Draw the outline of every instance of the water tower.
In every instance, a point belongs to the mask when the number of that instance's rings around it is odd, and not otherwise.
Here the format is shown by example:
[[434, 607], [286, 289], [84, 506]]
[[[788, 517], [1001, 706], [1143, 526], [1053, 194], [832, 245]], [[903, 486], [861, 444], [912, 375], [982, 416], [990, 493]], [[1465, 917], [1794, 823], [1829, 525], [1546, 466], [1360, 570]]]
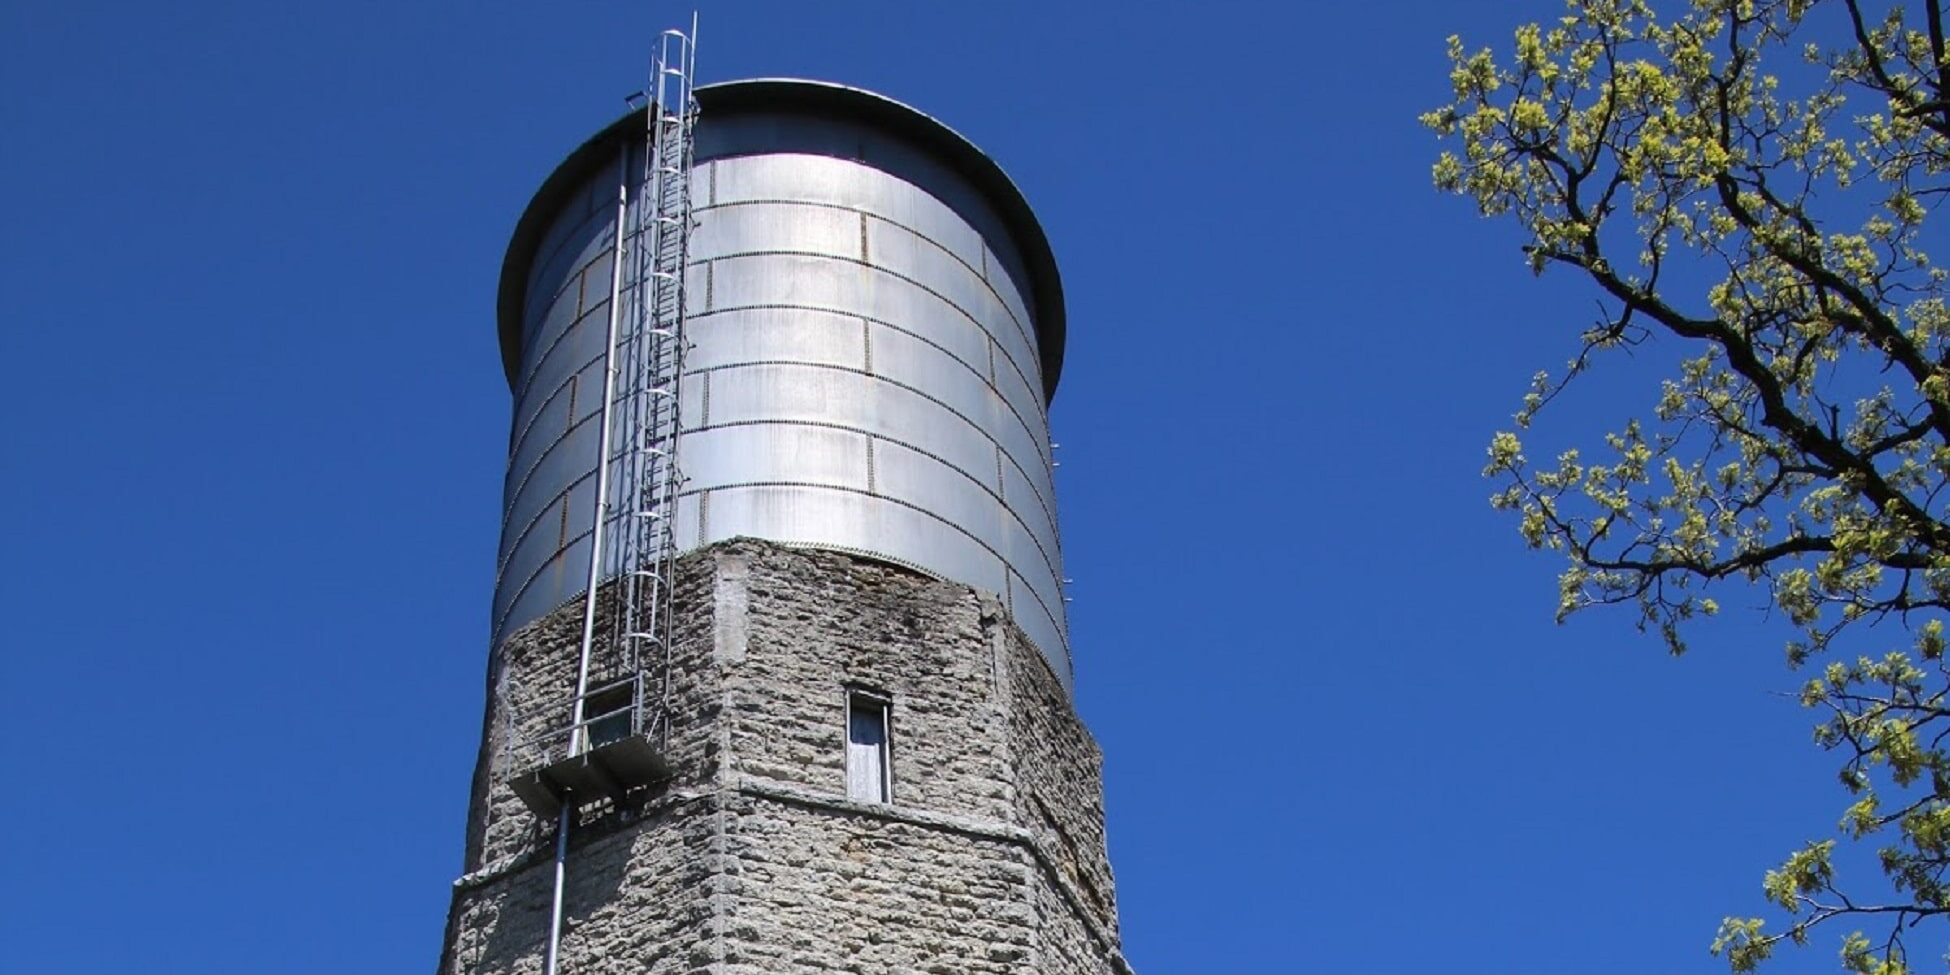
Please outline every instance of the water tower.
[[993, 161], [939, 121], [875, 93], [818, 82], [767, 79], [689, 88], [689, 42], [667, 34], [652, 99], [571, 153], [545, 181], [519, 221], [500, 276], [498, 332], [514, 403], [483, 736], [440, 969], [443, 973], [932, 972], [1068, 975], [1125, 972], [1105, 846], [1098, 749], [1074, 712], [1046, 411], [1061, 366], [1065, 324], [1061, 286], [1049, 246], [1025, 199]]

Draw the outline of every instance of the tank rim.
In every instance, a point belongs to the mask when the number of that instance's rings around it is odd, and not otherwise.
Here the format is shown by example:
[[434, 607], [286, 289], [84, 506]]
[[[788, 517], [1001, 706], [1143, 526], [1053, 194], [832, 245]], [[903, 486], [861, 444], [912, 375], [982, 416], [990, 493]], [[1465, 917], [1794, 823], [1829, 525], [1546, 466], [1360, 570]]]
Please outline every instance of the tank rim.
[[[821, 112], [872, 124], [931, 153], [974, 187], [994, 207], [1021, 254], [1028, 272], [1046, 404], [1053, 400], [1062, 366], [1066, 329], [1062, 284], [1048, 239], [1022, 192], [995, 161], [949, 126], [915, 108], [875, 92], [830, 82], [785, 78], [758, 78], [702, 85], [695, 91], [704, 114], [783, 108]], [[526, 303], [528, 271], [552, 216], [584, 180], [612, 159], [617, 147], [629, 133], [641, 131], [645, 108], [624, 114], [576, 149], [549, 175], [524, 208], [504, 257], [497, 290], [498, 333], [504, 369], [511, 390], [517, 386], [521, 352], [522, 313]]]

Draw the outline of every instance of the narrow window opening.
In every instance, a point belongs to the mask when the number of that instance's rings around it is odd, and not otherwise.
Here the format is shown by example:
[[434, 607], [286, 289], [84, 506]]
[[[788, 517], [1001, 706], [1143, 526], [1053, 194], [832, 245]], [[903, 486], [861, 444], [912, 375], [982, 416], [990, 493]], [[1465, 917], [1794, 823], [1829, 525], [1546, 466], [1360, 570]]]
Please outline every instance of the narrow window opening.
[[890, 769], [889, 702], [885, 698], [853, 690], [847, 694], [847, 719], [848, 735], [846, 773], [848, 798], [866, 802], [885, 803], [890, 801], [891, 792]]

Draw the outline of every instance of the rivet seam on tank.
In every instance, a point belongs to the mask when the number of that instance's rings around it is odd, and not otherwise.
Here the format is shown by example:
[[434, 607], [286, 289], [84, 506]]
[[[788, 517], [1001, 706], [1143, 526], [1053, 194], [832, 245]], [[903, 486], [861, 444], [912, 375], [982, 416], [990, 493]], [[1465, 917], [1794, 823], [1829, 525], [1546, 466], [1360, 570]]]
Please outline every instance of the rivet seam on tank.
[[[509, 564], [514, 555], [514, 548], [547, 517], [554, 505], [591, 478], [594, 474], [585, 474], [574, 479], [563, 490], [553, 497], [539, 510], [534, 513], [515, 535], [516, 542], [510, 545], [509, 551], [497, 558], [496, 580], [497, 587], [504, 581]], [[507, 523], [504, 515], [504, 535]]]
[[[577, 317], [580, 318], [589, 314], [599, 307], [607, 305], [611, 281], [614, 276], [615, 254], [606, 248], [587, 263], [582, 270], [583, 282], [582, 294], [578, 301]], [[596, 274], [598, 264], [608, 264], [610, 268]]]
[[[571, 382], [578, 380], [582, 372], [604, 360], [600, 354], [586, 362], [553, 390], [538, 409], [533, 412], [517, 436], [512, 439], [510, 450], [512, 464], [514, 451], [525, 444], [529, 433], [547, 414], [549, 404], [570, 387]], [[542, 451], [528, 466], [510, 493], [510, 497], [521, 494], [533, 474], [557, 447], [568, 439], [582, 423], [599, 418], [598, 412], [577, 420], [571, 405], [566, 429], [544, 445]], [[511, 465], [506, 480], [512, 480], [516, 472]], [[503, 525], [508, 522], [504, 512]]]
[[[545, 508], [530, 519], [527, 525], [520, 534], [526, 534], [531, 529], [549, 513], [549, 509]], [[996, 492], [991, 492], [996, 494], [998, 501], [1003, 501], [1007, 507], [1010, 507], [1012, 513], [1021, 521], [1021, 515], [1013, 511], [1013, 506], [1007, 505], [1006, 477], [1002, 481], [1004, 490]], [[1043, 553], [1045, 559], [1048, 560], [1053, 555], [1060, 552], [1060, 534], [1056, 534], [1052, 539], [1053, 544], [1052, 549]], [[908, 444], [909, 449], [915, 449], [919, 452], [930, 456], [934, 459], [943, 463], [948, 463], [945, 459], [935, 455], [930, 452], [920, 449], [916, 445]], [[576, 485], [588, 479], [589, 475], [586, 474], [582, 477], [578, 478], [572, 484], [565, 488], [563, 494], [568, 494], [574, 489]], [[505, 583], [505, 565], [497, 565], [497, 584]], [[1000, 467], [1001, 463], [1007, 456], [1006, 452], [998, 448], [997, 453], [998, 467]], [[708, 382], [709, 373], [704, 373], [699, 376], [700, 381]], [[1032, 497], [1040, 503], [1043, 499], [1039, 497], [1035, 497], [1039, 492], [1032, 491]], [[533, 575], [529, 580], [522, 585], [521, 589], [524, 590], [528, 587], [528, 583], [533, 581]], [[1060, 532], [1057, 526], [1053, 524], [1049, 526], [1054, 530]], [[1037, 547], [1042, 549], [1042, 545], [1038, 542]], [[555, 503], [561, 503], [559, 496]], [[552, 504], [548, 507], [552, 508], [556, 505]], [[1046, 516], [1049, 509], [1045, 508]], [[1054, 564], [1050, 567], [1054, 570]], [[539, 572], [534, 575], [541, 575]], [[703, 544], [701, 540], [699, 544]]]
[[[592, 415], [572, 424], [569, 429], [552, 440], [544, 450], [542, 455], [509, 496], [518, 497], [524, 493], [528, 482], [544, 461], [559, 446], [569, 441], [576, 431], [589, 423], [597, 421], [597, 414]], [[532, 516], [518, 533], [518, 537], [524, 535], [546, 515], [546, 508]], [[578, 486], [584, 481], [593, 476], [593, 472], [577, 476], [558, 493], [557, 497]], [[513, 511], [504, 512], [502, 524], [505, 530]]]
[[[837, 314], [845, 314], [847, 309], [805, 304], [755, 304], [728, 306], [697, 313], [697, 317], [720, 312], [732, 312], [762, 309], [799, 309]], [[943, 346], [926, 336], [910, 331], [893, 322], [857, 316], [903, 333], [942, 351], [978, 377], [983, 377], [983, 369], [976, 364], [967, 361], [953, 351]], [[1010, 363], [1012, 371], [1021, 379], [1024, 385], [1034, 389], [1035, 385], [1023, 370], [1005, 350], [1002, 355]], [[1023, 416], [1005, 396], [1005, 401], [1013, 414], [1034, 439], [1034, 428], [1029, 422], [1029, 418]], [[1032, 396], [1032, 401], [1036, 409], [1035, 418], [1047, 422], [1047, 416], [1043, 409], [1044, 405], [1040, 398]], [[998, 386], [994, 370], [1000, 367], [993, 365], [986, 379], [990, 386]], [[813, 257], [844, 261], [850, 264], [855, 263], [849, 258], [840, 258], [829, 255], [802, 255]], [[752, 257], [772, 256], [769, 254], [743, 254], [723, 260], [739, 260]], [[949, 303], [949, 306], [967, 318], [967, 313]], [[1048, 461], [1047, 456], [1039, 456], [1039, 461], [1047, 465]], [[1039, 442], [1038, 447], [1039, 455], [1044, 453]], [[921, 290], [929, 291], [925, 286], [921, 286]], [[858, 265], [866, 268], [872, 265]], [[884, 273], [892, 273], [876, 268]], [[986, 334], [984, 329], [980, 334]]]
[[868, 216], [863, 210], [859, 215], [860, 261], [870, 263], [868, 228]]
[[867, 482], [867, 493], [871, 496], [879, 497], [876, 474], [875, 459], [875, 446], [876, 438], [870, 435], [865, 438], [865, 451]]
[[[866, 371], [840, 365], [786, 361], [772, 362], [766, 361], [717, 366], [690, 374], [708, 377], [716, 372], [737, 370], [757, 366], [780, 365], [819, 370], [829, 370], [867, 375]], [[936, 397], [924, 390], [893, 378], [877, 377], [883, 382], [916, 395], [939, 407], [945, 412], [980, 432], [981, 425], [951, 404]], [[1035, 479], [1030, 476], [1030, 470], [1017, 460], [1001, 446], [997, 444], [998, 457], [1007, 457], [1009, 465], [1017, 469], [1034, 490]], [[1051, 521], [1055, 522], [1053, 488], [1052, 484], [1052, 496], [1046, 499], [1036, 492], [1038, 502], [1043, 506]], [[697, 429], [687, 426], [687, 430]], [[701, 422], [699, 426], [709, 425]]]
[[[531, 356], [537, 364], [545, 361], [581, 326], [580, 322], [590, 314], [586, 312], [579, 315], [552, 338], [546, 348], [542, 349], [539, 354]], [[539, 368], [530, 367], [514, 396], [515, 402], [519, 403], [524, 402], [541, 372]], [[606, 297], [602, 304], [608, 303]], [[556, 391], [560, 389], [559, 384]]]
[[[550, 292], [531, 291], [525, 295], [523, 314], [525, 331], [530, 327], [529, 322], [537, 308], [544, 307], [560, 298], [576, 280], [574, 275], [565, 274]], [[595, 213], [578, 221], [564, 240], [552, 246], [548, 256], [538, 260], [533, 273], [538, 273], [550, 267], [554, 261], [565, 256], [564, 252], [573, 242], [573, 238], [587, 225], [598, 217]], [[581, 266], [585, 268], [601, 260], [607, 252], [606, 248]]]
[[[955, 351], [940, 344], [928, 336], [910, 331], [894, 323], [863, 316], [853, 316], [873, 326], [882, 327], [920, 342], [940, 352], [995, 389], [1003, 406], [1037, 445], [1038, 463], [1047, 465], [1048, 459], [1040, 439], [1036, 437], [1030, 418], [1047, 422], [1044, 414], [1038, 411], [1026, 416], [1017, 408], [1013, 399], [1000, 391], [1000, 365], [1007, 363], [1018, 378], [1023, 376], [1005, 351], [990, 338], [987, 345], [988, 371], [986, 377], [981, 364], [971, 362]], [[802, 310], [839, 314], [838, 309], [796, 304], [763, 304], [717, 308], [708, 314], [728, 313], [771, 309]], [[869, 347], [863, 370], [870, 375], [875, 375]], [[727, 368], [721, 365], [695, 371]], [[1028, 387], [1028, 380], [1024, 377], [1023, 386]], [[752, 365], [761, 363], [749, 362], [741, 365]], [[999, 350], [1001, 358], [995, 358]]]
[[[736, 261], [777, 256], [792, 256], [845, 262], [875, 273], [888, 275], [932, 297], [975, 325], [976, 333], [995, 338], [991, 327], [975, 314], [929, 284], [886, 267], [828, 251], [768, 250], [719, 255], [708, 259], [712, 262]], [[1035, 347], [1030, 328], [1015, 316], [992, 283], [985, 283], [990, 293], [1001, 305], [1002, 319], [996, 323], [1020, 340], [1025, 350]], [[1032, 357], [1026, 366], [997, 339], [1012, 372], [1031, 390], [1039, 388], [1040, 378], [1031, 379], [1037, 364]], [[1040, 419], [1047, 419], [1047, 406], [1041, 396], [1031, 394], [1027, 400], [1033, 414]], [[928, 243], [958, 262], [959, 258], [923, 237], [916, 235], [919, 240]], [[806, 307], [812, 310], [846, 311], [839, 308], [781, 305], [775, 307]], [[968, 367], [980, 376], [982, 369], [971, 362]], [[962, 263], [972, 277], [977, 273], [973, 266]], [[710, 311], [730, 310], [716, 305], [714, 297]], [[871, 220], [882, 219], [869, 214]], [[774, 307], [765, 305], [740, 307]]]
[[[567, 511], [567, 504], [572, 492], [590, 479], [590, 475], [576, 478], [568, 488], [551, 500], [529, 520], [520, 533], [524, 538], [541, 524], [560, 503]], [[495, 584], [497, 588], [509, 579], [507, 572], [514, 554], [512, 548], [508, 555], [501, 560], [496, 574]], [[525, 589], [542, 571], [537, 568], [523, 582], [521, 588]], [[574, 542], [589, 533], [583, 530], [563, 544]]]
[[[983, 482], [971, 472], [963, 470], [947, 458], [913, 442], [867, 433], [867, 447], [870, 452], [875, 442], [895, 445], [940, 463], [988, 494], [1000, 504], [1008, 515], [1022, 525], [1025, 531], [1030, 531], [1027, 518], [1010, 500], [1003, 464], [1008, 454], [997, 447], [997, 468], [1002, 485], [999, 489]], [[716, 489], [739, 488], [788, 483], [845, 490], [832, 485], [807, 482], [746, 481], [719, 485], [706, 489], [680, 491], [682, 496], [705, 495]], [[861, 432], [841, 425], [811, 421], [747, 420], [724, 425], [728, 427], [777, 424], [830, 428], [852, 432]], [[1057, 574], [1057, 561], [1051, 558], [1051, 550], [1044, 547], [1041, 541], [1032, 537], [1032, 543], [1043, 556], [1053, 574]], [[725, 427], [701, 427], [688, 429], [686, 433], [693, 434]], [[968, 534], [966, 526], [950, 523], [956, 529]], [[939, 513], [920, 509], [939, 519]], [[1032, 492], [1031, 499], [1041, 503], [1041, 499]], [[987, 547], [989, 543], [978, 538], [977, 542]], [[1047, 521], [1054, 531], [1054, 518]], [[899, 498], [888, 498], [905, 505]]]
[[[924, 233], [890, 218], [848, 205], [782, 198], [754, 198], [723, 204], [727, 208], [782, 205], [819, 208], [861, 213], [871, 222], [879, 222], [914, 237], [939, 251], [949, 259], [977, 275], [1000, 305], [1002, 313], [1029, 345], [1034, 349], [1033, 323], [1016, 314], [1009, 301], [1003, 298], [991, 273], [990, 251], [986, 243], [980, 245], [979, 267], [968, 264], [961, 255]], [[716, 255], [712, 260], [787, 254], [830, 258], [838, 260], [855, 261], [851, 256], [825, 251], [806, 251], [782, 249]], [[883, 266], [874, 266], [876, 270], [890, 274], [936, 295], [981, 327], [986, 327], [972, 313], [956, 304], [927, 283]], [[1018, 284], [1004, 272], [1010, 287], [1016, 289]]]
[[[860, 320], [863, 332], [863, 368], [867, 375], [874, 375], [874, 369], [872, 347], [872, 337], [873, 325], [869, 319], [862, 317]], [[953, 353], [948, 353], [951, 357]]]
[[565, 423], [564, 438], [571, 435], [578, 423], [577, 404], [578, 406], [580, 372], [570, 375]]

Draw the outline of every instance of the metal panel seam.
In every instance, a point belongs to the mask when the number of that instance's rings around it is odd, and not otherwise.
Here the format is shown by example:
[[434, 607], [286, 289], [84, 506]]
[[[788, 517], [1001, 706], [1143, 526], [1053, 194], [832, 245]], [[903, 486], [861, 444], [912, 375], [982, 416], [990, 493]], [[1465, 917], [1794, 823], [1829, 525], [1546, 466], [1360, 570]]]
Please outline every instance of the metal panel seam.
[[[882, 265], [866, 262], [856, 258], [814, 251], [783, 249], [771, 249], [718, 255], [700, 264], [713, 265], [721, 261], [753, 257], [783, 256], [831, 260], [867, 268], [912, 285], [958, 313], [984, 335], [994, 335], [982, 320], [943, 294], [921, 281]], [[1031, 382], [1011, 353], [1006, 348], [1001, 350], [1032, 390], [1038, 388], [1039, 382]], [[694, 319], [721, 310], [708, 307], [704, 310], [689, 317]], [[849, 310], [841, 314], [859, 315], [858, 310]], [[1036, 347], [1034, 341], [1027, 343], [1032, 353]], [[773, 305], [743, 307], [774, 307]], [[775, 307], [794, 307], [789, 304]], [[829, 310], [818, 308], [808, 310]]]
[[[1026, 520], [1001, 492], [963, 470], [950, 460], [926, 448], [903, 439], [836, 423], [788, 419], [766, 419], [737, 421], [686, 429], [685, 434], [748, 426], [794, 426], [830, 429], [857, 434], [867, 438], [869, 446], [869, 482], [871, 486], [872, 442], [883, 442], [894, 444], [935, 461], [975, 485], [988, 495], [1021, 526], [1036, 546], [1052, 576], [1060, 583], [1062, 576], [1060, 561], [1060, 538], [1055, 558], [1047, 549]], [[783, 482], [732, 482], [681, 491], [679, 497], [703, 494], [721, 488], [787, 483]], [[893, 498], [870, 488], [866, 493], [872, 496]], [[997, 446], [998, 474], [1004, 452]], [[810, 482], [792, 482], [824, 487], [834, 486]], [[1055, 521], [1049, 518], [1053, 536]], [[1013, 564], [1012, 560], [1004, 559], [1005, 564]]]
[[[923, 390], [881, 374], [870, 373], [858, 368], [793, 360], [743, 362], [716, 366], [686, 374], [705, 374], [758, 366], [788, 366], [800, 368], [827, 370], [852, 374], [908, 391], [937, 406], [975, 430], [981, 439], [996, 447], [1023, 476], [1054, 521], [1054, 498], [1044, 499], [1034, 477], [1005, 447], [989, 434], [988, 429], [945, 402]], [[1027, 430], [1033, 443], [1036, 439], [1034, 430]], [[868, 430], [860, 430], [874, 436], [881, 435]], [[891, 441], [896, 438], [881, 437]]]
[[[512, 491], [507, 491], [504, 500], [504, 506], [512, 507], [512, 502], [524, 493], [528, 483], [540, 467], [543, 460], [549, 457], [563, 443], [572, 438], [595, 414], [575, 421], [563, 432], [547, 445], [535, 462]], [[503, 524], [504, 530], [508, 522], [508, 511], [504, 511]], [[607, 445], [599, 445], [599, 454]], [[596, 467], [592, 463], [591, 471]]]
[[[765, 303], [760, 304], [733, 306], [691, 316], [692, 321], [722, 313], [770, 310], [798, 310], [858, 319], [882, 326], [910, 337], [939, 351], [965, 368], [987, 388], [996, 392], [998, 401], [1020, 425], [1032, 444], [1038, 448], [1039, 459], [1048, 467], [1053, 458], [1049, 451], [1047, 434], [1038, 435], [1036, 426], [1023, 417], [1010, 400], [991, 379], [952, 351], [932, 340], [896, 323], [851, 311], [840, 311], [834, 308], [800, 304]], [[686, 376], [750, 365], [800, 365], [861, 371], [842, 366], [803, 360], [781, 359], [753, 359], [710, 366], [686, 372]], [[885, 378], [880, 373], [866, 372], [876, 378]], [[894, 382], [904, 388], [913, 389], [905, 384]], [[1033, 391], [1035, 384], [1025, 383]]]
[[559, 491], [549, 497], [548, 502], [513, 536], [514, 542], [510, 544], [506, 555], [501, 556], [498, 560], [495, 583], [499, 586], [513, 553], [532, 530], [554, 506], [554, 502], [565, 498], [595, 474], [594, 468], [578, 476]]
[[605, 305], [596, 305], [574, 318], [559, 334], [549, 341], [548, 345], [537, 356], [525, 357], [523, 374], [519, 388], [514, 391], [512, 400], [518, 407], [530, 391], [535, 379], [541, 368], [564, 342], [584, 327], [583, 322]]
[[[948, 247], [927, 233], [891, 217], [859, 207], [827, 202], [784, 198], [763, 198], [734, 201], [700, 208], [696, 212], [701, 216], [715, 210], [730, 209], [747, 206], [784, 205], [815, 207], [853, 213], [895, 227], [927, 243], [966, 269], [997, 300], [997, 304], [1016, 327], [1032, 350], [1036, 347], [1032, 323], [1022, 321], [986, 271], [986, 250], [984, 254], [984, 269], [978, 269]], [[1005, 269], [1004, 274], [1017, 294], [1017, 302], [1027, 308], [1021, 297], [1021, 287]], [[870, 264], [863, 244], [861, 262]], [[970, 230], [980, 239], [980, 231], [970, 226]], [[712, 257], [737, 256], [733, 254], [723, 254]]]
[[[494, 621], [492, 643], [498, 643], [503, 635], [503, 630], [509, 617], [529, 588], [547, 569], [548, 565], [555, 557], [567, 552], [593, 533], [593, 529], [578, 534], [567, 540], [525, 579], [515, 590], [507, 601], [506, 606], [499, 619]], [[562, 605], [566, 605], [574, 596], [582, 594], [583, 590], [579, 588], [561, 603], [536, 616], [537, 619]]]
[[[542, 415], [561, 393], [566, 390], [592, 365], [603, 360], [604, 355], [599, 353], [586, 361], [578, 365], [563, 378], [534, 409], [527, 412], [526, 419], [511, 440], [509, 451], [510, 466], [525, 442], [528, 433], [540, 419]], [[549, 452], [545, 449], [544, 456]]]

